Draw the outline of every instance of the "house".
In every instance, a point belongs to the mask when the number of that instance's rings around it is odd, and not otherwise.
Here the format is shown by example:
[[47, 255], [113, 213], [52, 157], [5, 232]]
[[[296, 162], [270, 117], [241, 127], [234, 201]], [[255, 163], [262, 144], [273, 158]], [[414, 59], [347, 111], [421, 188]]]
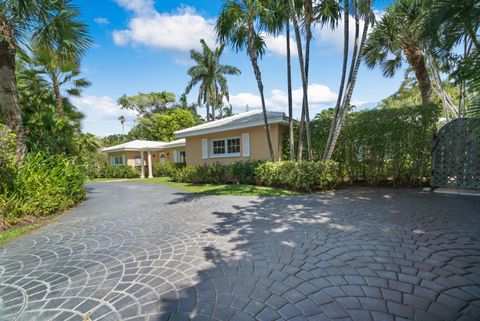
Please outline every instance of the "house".
[[[217, 120], [175, 132], [175, 138], [186, 139], [186, 163], [190, 166], [205, 164], [220, 163], [230, 163], [235, 161], [258, 160], [270, 160], [269, 150], [266, 138], [263, 114], [260, 109]], [[270, 128], [271, 141], [273, 146], [274, 158], [278, 160], [282, 158], [282, 143], [284, 135], [288, 132], [288, 119], [283, 112], [273, 112], [269, 111], [267, 115]]]
[[109, 157], [109, 162], [111, 166], [122, 166], [126, 165], [138, 168], [140, 168], [142, 178], [144, 178], [147, 171], [149, 178], [153, 177], [153, 167], [155, 163], [165, 163], [169, 162], [180, 163], [184, 163], [186, 158], [185, 143], [185, 138], [170, 142], [149, 141], [141, 140], [136, 140], [110, 147], [102, 149], [102, 152], [107, 153]]
[[[269, 160], [270, 156], [265, 133], [263, 114], [261, 110], [255, 110], [181, 130], [174, 133], [177, 140], [172, 142], [147, 141], [137, 140], [102, 149], [102, 152], [109, 154], [110, 165], [115, 166], [127, 165], [140, 168], [142, 179], [147, 172], [149, 177], [153, 177], [153, 165], [159, 162], [164, 163], [170, 162], [177, 163], [185, 163], [190, 166], [218, 163], [226, 164], [236, 161], [259, 160]], [[288, 119], [283, 112], [267, 112], [274, 155], [275, 160], [282, 159], [282, 143], [284, 135], [288, 133]]]

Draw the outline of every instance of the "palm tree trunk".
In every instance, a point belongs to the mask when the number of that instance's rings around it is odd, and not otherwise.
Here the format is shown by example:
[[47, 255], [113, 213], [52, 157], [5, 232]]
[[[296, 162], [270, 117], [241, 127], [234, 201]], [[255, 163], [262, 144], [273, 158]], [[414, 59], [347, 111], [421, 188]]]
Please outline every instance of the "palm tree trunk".
[[17, 47], [11, 26], [5, 16], [1, 14], [0, 19], [0, 39], [4, 39], [0, 43], [0, 105], [2, 108], [4, 120], [6, 124], [13, 132], [16, 136], [16, 157], [19, 164], [22, 164], [26, 155], [26, 149], [24, 132], [18, 99], [18, 91], [16, 77], [16, 55]]
[[[304, 128], [306, 124], [306, 111], [308, 107], [308, 85], [306, 82], [306, 72], [303, 56], [302, 42], [301, 37], [300, 30], [297, 19], [294, 12], [292, 16], [292, 20], [294, 27], [297, 45], [297, 50], [298, 54], [302, 80], [303, 97], [302, 106], [302, 110], [299, 128], [299, 134], [298, 153], [297, 157], [300, 162], [303, 158], [303, 138]], [[308, 148], [308, 137], [307, 138], [307, 150]], [[306, 135], [308, 136], [308, 131]], [[293, 8], [292, 4], [291, 8]], [[292, 13], [294, 10], [292, 9]]]
[[[257, 56], [253, 42], [253, 36], [254, 35], [250, 34], [248, 44], [248, 52], [257, 82], [258, 87], [261, 98], [262, 109], [263, 113], [264, 123], [266, 134], [266, 138], [270, 156], [270, 160], [274, 162], [274, 154], [271, 139], [267, 113], [264, 94], [264, 89], [262, 80], [261, 76], [261, 72], [257, 60]], [[253, 26], [250, 27], [253, 29]]]
[[329, 134], [325, 148], [323, 158], [324, 160], [328, 160], [332, 157], [327, 157], [328, 152], [335, 129], [340, 107], [342, 101], [348, 63], [349, 41], [349, 0], [344, 0], [344, 44], [343, 59], [342, 72], [340, 86], [334, 113], [331, 124]]
[[[342, 128], [344, 124], [346, 116], [350, 108], [350, 104], [356, 82], [361, 60], [363, 53], [368, 33], [369, 23], [369, 16], [367, 13], [365, 16], [364, 27], [360, 44], [357, 55], [352, 58], [353, 67], [349, 76], [349, 82], [347, 86], [345, 97], [342, 104], [336, 125], [336, 127], [332, 137], [331, 143], [328, 147], [326, 158], [328, 160], [332, 159], [331, 158], [337, 142]], [[371, 4], [371, 0], [366, 3], [368, 4], [367, 8], [370, 8]], [[356, 14], [356, 20], [359, 19], [358, 14]], [[358, 21], [356, 21], [356, 25], [359, 25]]]
[[416, 77], [419, 85], [419, 89], [421, 94], [422, 104], [426, 105], [432, 102], [432, 88], [431, 83], [426, 65], [425, 60], [423, 53], [420, 48], [415, 45], [406, 44], [404, 47], [405, 56], [415, 72]]
[[61, 94], [57, 77], [55, 75], [51, 75], [54, 92], [55, 98], [56, 99], [57, 111], [59, 116], [63, 116], [64, 114], [63, 109], [63, 105], [62, 98]]
[[206, 103], [206, 121], [209, 122], [210, 120], [210, 110], [209, 105], [210, 104]]
[[287, 16], [286, 23], [287, 59], [287, 71], [288, 93], [288, 104], [289, 126], [289, 134], [290, 156], [290, 160], [293, 161], [295, 160], [294, 132], [293, 123], [293, 106], [292, 87], [291, 64], [291, 60], [290, 27], [290, 22]]
[[313, 5], [312, 0], [307, 0], [305, 13], [306, 19], [306, 38], [305, 61], [305, 65], [304, 94], [305, 106], [304, 104], [305, 112], [305, 126], [307, 141], [307, 148], [308, 160], [311, 161], [313, 160], [313, 155], [311, 139], [310, 124], [309, 105], [308, 96], [309, 74], [310, 49], [311, 45], [312, 34], [311, 30], [311, 26], [313, 11]]

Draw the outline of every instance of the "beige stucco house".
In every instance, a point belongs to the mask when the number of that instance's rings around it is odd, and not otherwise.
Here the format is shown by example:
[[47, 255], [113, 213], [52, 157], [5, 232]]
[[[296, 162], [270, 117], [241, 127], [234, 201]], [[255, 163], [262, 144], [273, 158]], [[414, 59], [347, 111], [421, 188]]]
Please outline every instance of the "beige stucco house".
[[[189, 128], [175, 132], [176, 139], [177, 138], [186, 140], [186, 161], [187, 165], [196, 165], [218, 163], [230, 163], [235, 161], [258, 160], [270, 160], [269, 151], [266, 138], [263, 114], [261, 110], [255, 110]], [[283, 112], [267, 112], [275, 160], [281, 159], [281, 147], [283, 138], [288, 130], [288, 119]]]
[[[103, 152], [108, 154], [111, 166], [127, 165], [140, 168], [142, 179], [148, 172], [148, 177], [153, 177], [153, 165], [159, 162], [165, 163], [170, 162], [178, 163], [183, 162], [190, 166], [217, 163], [227, 164], [235, 161], [258, 160], [269, 160], [269, 152], [266, 137], [262, 111], [256, 110], [210, 122], [175, 132], [176, 141], [170, 142], [147, 141], [137, 140], [102, 149]], [[267, 112], [274, 154], [274, 158], [279, 161], [282, 157], [282, 143], [284, 135], [288, 132], [288, 119], [283, 112]]]

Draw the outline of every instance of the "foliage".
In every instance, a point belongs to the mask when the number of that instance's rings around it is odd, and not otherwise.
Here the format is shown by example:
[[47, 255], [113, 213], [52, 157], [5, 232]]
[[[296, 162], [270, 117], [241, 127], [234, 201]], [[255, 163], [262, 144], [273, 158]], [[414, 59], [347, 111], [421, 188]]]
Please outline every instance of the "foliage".
[[162, 141], [170, 141], [174, 140], [174, 132], [183, 129], [197, 125], [197, 119], [193, 113], [187, 109], [175, 108], [173, 109], [169, 109], [162, 113], [155, 113], [137, 119], [138, 125], [135, 126], [128, 135], [128, 139], [138, 139]]
[[[188, 74], [191, 78], [184, 93], [188, 94], [195, 85], [200, 84], [198, 95], [198, 105], [207, 104], [207, 115], [206, 120], [215, 119], [215, 109], [219, 109], [221, 116], [223, 113], [223, 102], [225, 98], [229, 102], [229, 92], [226, 75], [238, 75], [241, 73], [239, 69], [233, 66], [220, 64], [220, 59], [225, 47], [224, 44], [212, 51], [203, 39], [201, 39], [202, 53], [192, 49], [190, 53], [191, 59], [195, 61], [195, 65], [188, 70]], [[209, 114], [209, 107], [212, 107], [212, 115]]]
[[334, 187], [338, 181], [338, 164], [333, 161], [305, 161], [299, 162], [283, 161], [281, 162], [266, 162], [259, 165], [255, 172], [261, 185], [273, 186], [302, 191], [310, 191], [330, 189]]
[[157, 163], [154, 165], [153, 172], [155, 177], [168, 177], [172, 176], [175, 171], [186, 166], [186, 164], [184, 163], [167, 163], [163, 164], [161, 163]]
[[11, 189], [15, 178], [16, 169], [15, 150], [16, 146], [15, 141], [15, 135], [4, 126], [5, 125], [0, 124], [0, 195]]
[[136, 111], [141, 117], [147, 116], [153, 113], [159, 113], [163, 112], [168, 109], [170, 105], [176, 101], [176, 97], [174, 93], [163, 91], [162, 92], [140, 93], [134, 96], [128, 96], [124, 95], [118, 99], [118, 103], [123, 109]]
[[[418, 185], [422, 183], [422, 178], [430, 176], [430, 163], [433, 132], [439, 113], [439, 108], [434, 105], [420, 106], [408, 106], [392, 108], [367, 110], [353, 113], [348, 116], [333, 157], [338, 163], [341, 177], [351, 182], [365, 182], [371, 184], [389, 183], [396, 185]], [[331, 121], [333, 110], [326, 110], [316, 116], [312, 124], [313, 140], [315, 144], [316, 158], [319, 159], [323, 152], [328, 134], [328, 126]], [[288, 151], [288, 141], [285, 141], [284, 150]]]
[[104, 153], [98, 151], [96, 152], [88, 153], [84, 158], [84, 162], [86, 174], [88, 178], [96, 178], [105, 177], [104, 174], [106, 170], [109, 166], [108, 155]]
[[137, 169], [127, 165], [123, 165], [125, 166], [109, 166], [105, 167], [101, 173], [100, 177], [105, 178], [138, 178], [140, 177], [140, 173]]
[[6, 218], [9, 222], [26, 215], [37, 216], [44, 216], [73, 206], [83, 199], [85, 192], [83, 184], [85, 179], [85, 173], [83, 167], [78, 163], [76, 159], [59, 155], [49, 155], [42, 152], [37, 153], [30, 153], [25, 162], [18, 170], [15, 175], [15, 179], [12, 187], [5, 193], [0, 195], [0, 217]]
[[294, 190], [309, 191], [327, 189], [336, 186], [338, 167], [335, 162], [292, 162], [288, 161], [280, 162], [270, 162], [250, 161], [248, 162], [237, 162], [225, 165], [218, 163], [210, 165], [191, 166], [178, 169], [172, 173], [171, 177], [173, 181], [182, 183], [205, 184], [257, 184], [265, 186], [280, 187]]

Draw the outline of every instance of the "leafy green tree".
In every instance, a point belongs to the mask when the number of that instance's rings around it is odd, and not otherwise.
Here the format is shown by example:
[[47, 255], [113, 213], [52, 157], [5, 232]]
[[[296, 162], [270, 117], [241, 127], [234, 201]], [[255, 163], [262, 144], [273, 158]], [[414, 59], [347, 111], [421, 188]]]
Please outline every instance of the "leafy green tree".
[[146, 117], [141, 117], [137, 119], [137, 124], [128, 135], [128, 139], [138, 139], [162, 141], [171, 141], [175, 139], [174, 132], [183, 129], [197, 125], [197, 120], [194, 114], [189, 110], [177, 108], [170, 109], [162, 113], [154, 113]]
[[19, 162], [23, 162], [26, 153], [25, 136], [21, 117], [16, 76], [16, 55], [19, 48], [30, 40], [34, 45], [66, 57], [80, 57], [88, 48], [91, 42], [86, 26], [78, 20], [79, 14], [78, 9], [68, 0], [59, 1], [43, 0], [5, 0], [0, 3], [0, 53], [0, 104], [2, 108], [5, 122], [17, 136], [16, 153]]
[[132, 110], [137, 112], [139, 116], [144, 117], [154, 113], [158, 113], [165, 112], [176, 100], [175, 94], [170, 92], [162, 91], [163, 92], [140, 93], [136, 95], [132, 96], [128, 96], [124, 95], [118, 99], [118, 103], [122, 109], [128, 110]]
[[425, 22], [424, 13], [426, 9], [424, 0], [397, 0], [388, 7], [386, 12], [379, 23], [375, 26], [369, 37], [365, 50], [365, 60], [368, 67], [373, 68], [379, 64], [385, 77], [392, 77], [401, 66], [405, 56], [408, 62], [415, 72], [419, 87], [422, 99], [422, 103], [426, 105], [432, 101], [432, 87], [427, 68], [425, 54], [426, 50], [425, 46], [426, 42], [422, 34]]
[[[185, 90], [185, 94], [188, 94], [194, 86], [199, 85], [198, 100], [198, 105], [205, 104], [207, 111], [207, 121], [216, 119], [215, 114], [215, 109], [219, 109], [221, 116], [223, 111], [223, 99], [229, 100], [229, 90], [227, 82], [226, 75], [240, 75], [240, 70], [233, 66], [220, 64], [220, 59], [226, 46], [222, 45], [214, 50], [211, 49], [202, 38], [200, 42], [202, 46], [202, 52], [192, 49], [190, 53], [191, 59], [195, 61], [195, 65], [188, 70], [188, 74], [191, 78]], [[211, 106], [212, 112], [210, 116], [209, 110]]]
[[261, 72], [258, 63], [258, 59], [262, 57], [265, 52], [265, 42], [261, 34], [265, 28], [265, 24], [269, 19], [269, 15], [275, 14], [267, 9], [261, 1], [257, 0], [226, 0], [223, 5], [216, 25], [217, 37], [222, 44], [227, 44], [238, 51], [246, 49], [248, 55], [255, 75], [260, 95], [266, 134], [267, 143], [271, 160], [274, 160], [273, 148], [271, 140], [264, 94], [264, 87]]

